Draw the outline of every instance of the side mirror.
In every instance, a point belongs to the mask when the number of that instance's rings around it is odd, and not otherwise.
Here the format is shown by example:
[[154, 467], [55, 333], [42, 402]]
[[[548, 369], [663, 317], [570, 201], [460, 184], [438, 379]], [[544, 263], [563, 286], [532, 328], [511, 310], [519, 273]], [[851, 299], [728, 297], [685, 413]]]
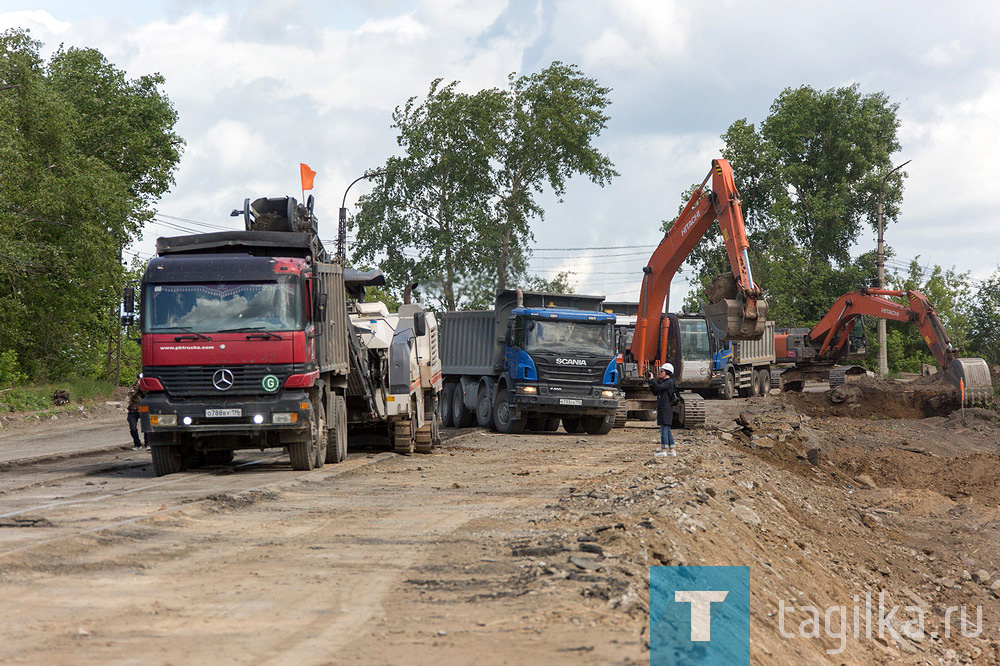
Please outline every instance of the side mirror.
[[322, 292], [316, 292], [313, 304], [313, 321], [316, 323], [321, 323], [326, 321], [326, 307], [327, 295]]
[[414, 336], [421, 337], [427, 334], [426, 318], [426, 314], [423, 312], [414, 313], [413, 323]]
[[135, 320], [135, 289], [132, 287], [128, 287], [124, 289], [123, 298], [123, 305], [121, 317], [121, 324], [124, 326], [130, 326], [134, 324]]

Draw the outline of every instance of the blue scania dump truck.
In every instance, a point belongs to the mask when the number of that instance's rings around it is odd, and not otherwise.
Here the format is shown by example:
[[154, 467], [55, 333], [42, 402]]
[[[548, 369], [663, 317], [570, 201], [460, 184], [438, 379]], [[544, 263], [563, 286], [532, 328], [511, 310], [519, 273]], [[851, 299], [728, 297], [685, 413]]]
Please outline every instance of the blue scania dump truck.
[[441, 414], [443, 426], [466, 427], [476, 424], [503, 433], [558, 430], [560, 423], [568, 433], [607, 434], [612, 429], [622, 398], [617, 387], [618, 377], [614, 344], [614, 315], [599, 310], [604, 297], [511, 290], [498, 291], [494, 310], [446, 312], [441, 329], [441, 357], [444, 383]]

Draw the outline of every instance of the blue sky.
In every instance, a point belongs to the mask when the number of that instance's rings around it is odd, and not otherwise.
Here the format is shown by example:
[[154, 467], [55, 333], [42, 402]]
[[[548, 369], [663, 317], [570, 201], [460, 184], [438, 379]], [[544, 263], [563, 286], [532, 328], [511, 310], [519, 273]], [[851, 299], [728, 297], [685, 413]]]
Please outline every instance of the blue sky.
[[[661, 220], [675, 215], [682, 190], [703, 178], [722, 146], [719, 136], [738, 118], [760, 123], [783, 88], [809, 85], [820, 90], [858, 83], [863, 93], [882, 91], [899, 104], [901, 150], [894, 163], [910, 160], [901, 217], [886, 232], [900, 262], [919, 255], [922, 264], [939, 264], [985, 278], [999, 263], [1000, 220], [992, 203], [1000, 169], [991, 149], [1000, 144], [1000, 51], [1000, 2], [716, 2], [710, 6], [662, 0], [513, 0], [509, 3], [448, 0], [306, 2], [302, 0], [82, 2], [0, 0], [0, 28], [28, 27], [50, 52], [60, 44], [97, 48], [132, 77], [156, 71], [167, 77], [164, 89], [181, 115], [178, 130], [188, 143], [173, 190], [160, 202], [161, 218], [132, 250], [148, 256], [156, 236], [177, 234], [176, 224], [207, 230], [195, 222], [235, 228], [227, 213], [248, 196], [298, 193], [298, 162], [308, 162], [318, 173], [315, 192], [325, 238], [333, 238], [338, 206], [348, 183], [396, 150], [391, 111], [412, 95], [424, 95], [432, 79], [459, 80], [466, 91], [504, 85], [507, 74], [537, 71], [555, 60], [573, 63], [613, 91], [609, 125], [598, 142], [622, 175], [603, 189], [581, 178], [571, 182], [563, 204], [546, 198], [547, 217], [534, 225], [537, 250], [531, 267], [547, 277], [559, 270], [576, 270], [576, 290], [620, 300], [637, 297], [643, 252], [560, 251], [566, 247], [656, 246]], [[860, 238], [857, 252], [874, 248], [874, 231]], [[688, 287], [679, 278], [671, 296], [675, 304]], [[349, 204], [365, 189], [361, 182], [350, 191]]]

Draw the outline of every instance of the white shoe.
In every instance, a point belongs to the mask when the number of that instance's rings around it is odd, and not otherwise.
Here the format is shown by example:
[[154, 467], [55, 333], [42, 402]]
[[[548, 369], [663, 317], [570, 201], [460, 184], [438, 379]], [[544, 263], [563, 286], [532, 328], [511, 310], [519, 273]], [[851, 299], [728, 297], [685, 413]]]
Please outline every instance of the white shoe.
[[677, 453], [675, 449], [669, 449], [666, 453], [666, 455], [673, 457], [677, 457]]
[[656, 451], [653, 455], [655, 456], [653, 457], [665, 457], [671, 454], [666, 450], [661, 449]]

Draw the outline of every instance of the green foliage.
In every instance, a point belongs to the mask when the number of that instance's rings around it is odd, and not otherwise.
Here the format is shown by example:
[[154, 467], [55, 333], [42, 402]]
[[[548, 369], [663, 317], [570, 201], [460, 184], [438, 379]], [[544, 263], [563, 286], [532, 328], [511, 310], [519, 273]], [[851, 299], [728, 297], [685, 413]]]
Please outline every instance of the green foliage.
[[[886, 221], [893, 221], [898, 214], [904, 171], [886, 175], [892, 170], [891, 155], [899, 149], [897, 107], [882, 92], [863, 96], [856, 85], [821, 92], [807, 86], [782, 91], [759, 128], [745, 119], [734, 122], [723, 136], [723, 156], [731, 161], [739, 190], [750, 244], [749, 253], [755, 281], [764, 290], [770, 317], [783, 326], [810, 325], [816, 323], [842, 293], [873, 284], [876, 267], [871, 254], [852, 260], [848, 252], [866, 226], [877, 227], [877, 211], [880, 194], [884, 195]], [[707, 284], [719, 273], [730, 270], [718, 226], [714, 226], [688, 259], [702, 285]], [[698, 303], [701, 289], [697, 288], [687, 302]]]
[[14, 350], [6, 350], [0, 353], [0, 388], [6, 388], [15, 386], [23, 383], [27, 378], [25, 374], [21, 372], [16, 353]]
[[983, 358], [992, 365], [1000, 365], [1000, 265], [996, 270], [978, 286], [973, 307], [969, 311], [969, 318], [968, 351]]
[[389, 158], [381, 169], [372, 173], [373, 191], [359, 200], [359, 213], [350, 223], [359, 230], [353, 253], [355, 260], [377, 263], [392, 285], [417, 280], [445, 310], [492, 300], [494, 291], [516, 280], [525, 280], [531, 221], [545, 214], [535, 198], [547, 188], [562, 197], [567, 177], [581, 173], [602, 186], [616, 175], [609, 160], [591, 145], [605, 125], [609, 91], [581, 74], [576, 67], [555, 63], [539, 73], [521, 77], [510, 76], [508, 90], [490, 89], [471, 94], [457, 92], [458, 81], [443, 86], [440, 79], [433, 81], [425, 100], [410, 99], [393, 114], [403, 156]]
[[156, 89], [163, 81], [157, 74], [130, 81], [95, 49], [60, 49], [46, 67], [39, 55], [41, 44], [30, 39], [24, 31], [11, 30], [0, 34], [0, 285], [0, 328], [5, 334], [5, 343], [18, 354], [23, 370], [36, 380], [97, 372], [113, 329], [125, 272], [120, 260], [122, 249], [140, 235], [143, 222], [151, 217], [153, 201], [170, 186], [182, 143], [172, 129], [177, 117], [166, 97]]

